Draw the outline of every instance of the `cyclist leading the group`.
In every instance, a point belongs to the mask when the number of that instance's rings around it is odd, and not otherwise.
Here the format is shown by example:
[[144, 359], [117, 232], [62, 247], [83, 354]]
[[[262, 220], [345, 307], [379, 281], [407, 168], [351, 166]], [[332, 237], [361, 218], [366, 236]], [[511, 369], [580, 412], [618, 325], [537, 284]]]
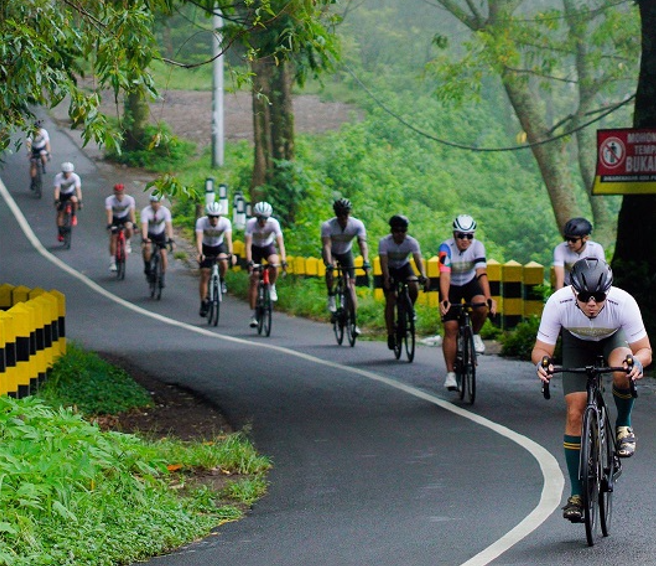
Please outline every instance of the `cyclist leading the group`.
[[126, 194], [124, 184], [118, 183], [113, 186], [113, 194], [105, 199], [105, 204], [107, 228], [109, 236], [110, 271], [115, 272], [117, 269], [115, 258], [119, 225], [125, 229], [126, 245], [126, 253], [131, 253], [131, 239], [136, 221], [136, 212], [135, 214], [136, 203], [134, 197]]
[[[333, 203], [334, 217], [322, 224], [321, 228], [322, 250], [322, 256], [326, 269], [326, 284], [328, 292], [328, 308], [331, 313], [335, 313], [337, 309], [335, 297], [333, 270], [337, 261], [341, 264], [348, 282], [348, 287], [354, 308], [357, 314], [357, 297], [355, 291], [355, 270], [352, 249], [352, 241], [356, 238], [363, 260], [363, 267], [366, 273], [370, 268], [365, 226], [361, 220], [351, 217], [352, 206], [351, 201], [345, 198], [339, 198]], [[360, 329], [356, 326], [354, 330], [356, 335], [361, 334]]]
[[489, 313], [496, 314], [496, 301], [492, 300], [487, 271], [485, 247], [475, 236], [477, 222], [470, 215], [458, 215], [452, 223], [453, 237], [443, 242], [439, 247], [440, 291], [440, 301], [439, 306], [444, 327], [443, 351], [447, 372], [444, 386], [451, 391], [457, 390], [457, 383], [454, 368], [456, 358], [458, 325], [458, 311], [452, 305], [460, 304], [462, 300], [475, 304], [486, 305], [473, 308], [472, 321], [475, 348], [478, 353], [484, 353], [485, 347], [479, 333]]
[[[633, 355], [634, 363], [630, 373], [620, 372], [613, 374], [612, 392], [617, 410], [616, 429], [619, 456], [624, 458], [634, 455], [636, 443], [631, 420], [634, 399], [631, 394], [629, 379], [636, 380], [643, 377], [643, 368], [652, 362], [652, 351], [639, 308], [634, 298], [622, 289], [612, 286], [613, 274], [607, 263], [596, 258], [584, 258], [575, 263], [571, 271], [571, 285], [554, 292], [545, 305], [532, 355], [538, 376], [544, 382], [549, 382], [551, 365], [545, 368], [542, 363], [543, 358], [552, 359], [558, 337], [562, 333], [562, 361], [564, 367], [582, 367], [594, 365], [598, 356], [603, 355], [610, 367], [628, 366], [626, 360], [628, 355]], [[586, 375], [564, 373], [562, 382], [566, 405], [566, 419], [564, 439], [565, 458], [571, 484], [571, 494], [563, 510], [563, 517], [573, 522], [581, 522], [583, 515], [581, 483], [578, 478], [581, 443], [582, 417], [586, 402]]]
[[417, 279], [410, 263], [409, 256], [413, 258], [415, 265], [420, 274], [419, 281], [424, 284], [426, 291], [428, 282], [421, 253], [420, 246], [417, 240], [407, 234], [409, 221], [405, 216], [395, 215], [390, 218], [389, 222], [391, 233], [379, 240], [378, 250], [382, 275], [383, 288], [386, 300], [385, 315], [388, 348], [393, 350], [395, 345], [394, 328], [394, 309], [397, 299], [392, 281], [406, 281], [408, 285], [409, 296], [414, 306], [418, 295]]
[[73, 203], [72, 214], [72, 225], [77, 226], [77, 212], [82, 206], [81, 178], [74, 171], [74, 165], [70, 162], [64, 162], [61, 166], [61, 172], [55, 176], [54, 185], [54, 202], [57, 212], [57, 216], [56, 221], [58, 229], [58, 241], [64, 241], [64, 237], [62, 229], [64, 218], [64, 203], [69, 200]]
[[160, 253], [162, 270], [160, 283], [162, 288], [165, 286], [165, 275], [168, 265], [167, 244], [169, 244], [173, 250], [175, 245], [173, 238], [172, 216], [170, 210], [161, 204], [161, 197], [152, 193], [149, 198], [150, 204], [141, 211], [140, 215], [142, 242], [142, 253], [144, 264], [144, 271], [146, 278], [150, 281], [151, 272], [150, 263], [153, 251]]
[[[253, 312], [250, 322], [250, 327], [257, 327], [258, 323], [256, 310], [258, 277], [251, 266], [262, 263], [265, 259], [268, 264], [276, 267], [270, 269], [269, 275], [270, 287], [270, 297], [272, 301], [277, 301], [278, 297], [275, 283], [279, 274], [279, 266], [277, 262], [281, 261], [284, 269], [286, 265], [286, 254], [283, 235], [279, 221], [272, 217], [273, 209], [269, 203], [264, 201], [256, 203], [253, 209], [254, 217], [249, 219], [246, 224], [244, 241], [245, 245], [245, 254], [250, 274], [248, 297], [250, 306]], [[279, 258], [276, 248], [276, 244], [280, 254]]]
[[578, 217], [570, 219], [565, 225], [563, 232], [565, 240], [554, 248], [553, 263], [555, 278], [555, 290], [561, 289], [566, 285], [570, 285], [569, 273], [572, 267], [578, 260], [588, 257], [594, 257], [605, 262], [605, 256], [603, 247], [598, 243], [590, 240], [590, 235], [592, 231], [592, 224], [585, 218]]
[[42, 163], [42, 169], [45, 174], [46, 170], [46, 164], [51, 151], [49, 134], [46, 129], [42, 127], [42, 120], [37, 120], [34, 124], [32, 132], [28, 136], [26, 142], [28, 153], [28, 158], [30, 161], [30, 176], [32, 180], [36, 177], [36, 160], [40, 159]]
[[[221, 204], [217, 202], [207, 203], [205, 210], [207, 214], [197, 220], [195, 228], [197, 256], [200, 266], [200, 272], [199, 291], [201, 303], [199, 315], [204, 318], [207, 314], [209, 306], [207, 298], [208, 292], [208, 284], [211, 272], [214, 257], [219, 257], [219, 273], [223, 280], [228, 267], [228, 254], [231, 255], [233, 266], [236, 262], [236, 257], [233, 252], [232, 231], [232, 223], [226, 218], [221, 216]], [[227, 292], [224, 285], [220, 292]]]

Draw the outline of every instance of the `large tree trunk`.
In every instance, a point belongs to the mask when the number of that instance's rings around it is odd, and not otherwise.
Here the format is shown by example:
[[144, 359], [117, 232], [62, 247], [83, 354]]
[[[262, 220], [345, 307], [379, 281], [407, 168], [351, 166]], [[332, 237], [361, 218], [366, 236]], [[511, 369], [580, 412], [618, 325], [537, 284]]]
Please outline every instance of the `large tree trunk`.
[[135, 151], [143, 149], [146, 147], [145, 131], [150, 115], [148, 102], [142, 92], [131, 92], [126, 95], [124, 105], [124, 112], [123, 133], [124, 137], [123, 148], [127, 151]]
[[[656, 222], [656, 195], [624, 195], [619, 217], [617, 242], [613, 263], [616, 284], [634, 295], [640, 305], [649, 332], [653, 337], [656, 330]], [[638, 0], [641, 18], [642, 38], [642, 56], [635, 104], [634, 127], [656, 129], [656, 39], [656, 4], [651, 0]]]
[[272, 150], [270, 130], [270, 75], [269, 64], [266, 59], [256, 59], [251, 63], [251, 68], [254, 74], [252, 92], [253, 119], [254, 133], [254, 164], [250, 190], [250, 199], [252, 203], [266, 198], [263, 188], [267, 183], [272, 170]]

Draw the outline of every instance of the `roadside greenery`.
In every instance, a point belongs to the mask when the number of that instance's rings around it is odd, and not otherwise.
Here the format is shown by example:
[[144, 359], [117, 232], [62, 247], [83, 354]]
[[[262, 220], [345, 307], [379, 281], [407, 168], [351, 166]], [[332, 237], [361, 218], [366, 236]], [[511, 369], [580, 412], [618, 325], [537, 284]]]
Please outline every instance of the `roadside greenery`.
[[[223, 435], [197, 442], [183, 442], [168, 438], [154, 440], [115, 432], [104, 432], [86, 419], [95, 415], [114, 412], [119, 408], [145, 407], [150, 401], [148, 393], [132, 382], [126, 374], [100, 359], [73, 346], [69, 346], [69, 353], [56, 363], [42, 395], [18, 400], [0, 397], [0, 552], [0, 564], [10, 566], [44, 565], [109, 566], [129, 564], [169, 550], [208, 534], [213, 528], [225, 522], [240, 519], [246, 508], [266, 492], [265, 472], [272, 466], [268, 459], [257, 454], [244, 434]], [[219, 493], [194, 483], [191, 471], [216, 469], [240, 476]]]

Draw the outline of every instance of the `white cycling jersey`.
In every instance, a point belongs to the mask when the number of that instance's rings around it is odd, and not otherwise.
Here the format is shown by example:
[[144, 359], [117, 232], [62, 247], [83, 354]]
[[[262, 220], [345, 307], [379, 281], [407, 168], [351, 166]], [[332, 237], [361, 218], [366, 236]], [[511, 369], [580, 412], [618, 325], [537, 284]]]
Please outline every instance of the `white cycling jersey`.
[[105, 199], [105, 210], [111, 210], [113, 217], [123, 219], [129, 216], [130, 209], [134, 209], [136, 205], [134, 197], [128, 195], [124, 195], [122, 200], [119, 200], [114, 194]]
[[379, 256], [387, 256], [388, 260], [388, 267], [398, 269], [409, 263], [409, 256], [416, 254], [421, 254], [420, 246], [417, 240], [410, 236], [406, 236], [402, 242], [398, 244], [394, 241], [392, 233], [379, 240], [378, 253]]
[[140, 220], [143, 225], [147, 226], [147, 233], [149, 234], [158, 235], [164, 233], [166, 228], [166, 223], [172, 221], [172, 216], [169, 209], [161, 205], [156, 212], [150, 205], [142, 210], [140, 214]]
[[566, 241], [559, 244], [554, 248], [553, 261], [553, 265], [564, 267], [564, 281], [565, 285], [571, 285], [570, 272], [573, 265], [579, 260], [585, 258], [596, 258], [605, 262], [605, 256], [603, 248], [600, 244], [593, 241], [587, 241], [584, 248], [578, 253], [570, 249]]
[[55, 177], [54, 184], [55, 188], [60, 188], [60, 194], [66, 195], [70, 195], [74, 194], [76, 187], [81, 187], [81, 180], [79, 176], [75, 173], [71, 173], [69, 178], [64, 178], [64, 173], [60, 171]]
[[198, 219], [196, 223], [195, 230], [197, 233], [202, 231], [202, 244], [213, 247], [219, 246], [223, 243], [225, 233], [232, 233], [232, 226], [231, 221], [224, 217], [220, 217], [217, 226], [212, 226], [207, 215]]
[[640, 310], [634, 298], [628, 292], [616, 287], [611, 287], [603, 307], [597, 316], [592, 319], [588, 318], [579, 307], [572, 286], [566, 286], [552, 294], [545, 305], [538, 332], [537, 339], [547, 344], [555, 345], [561, 329], [566, 329], [577, 338], [587, 341], [599, 341], [611, 336], [619, 330], [623, 330], [629, 344], [636, 342], [647, 335]]
[[447, 272], [451, 274], [451, 285], [458, 286], [463, 286], [472, 281], [476, 276], [476, 270], [479, 268], [486, 268], [485, 246], [480, 241], [474, 238], [471, 245], [463, 251], [459, 250], [454, 238], [445, 241], [440, 245], [438, 254], [440, 266], [440, 272]]
[[29, 143], [32, 150], [39, 150], [46, 149], [46, 145], [50, 140], [48, 132], [44, 128], [40, 128], [35, 136], [31, 135], [27, 138]]
[[366, 230], [362, 221], [353, 217], [349, 217], [345, 228], [342, 228], [338, 222], [337, 216], [323, 223], [321, 227], [321, 235], [322, 239], [328, 237], [331, 239], [331, 253], [337, 255], [344, 254], [350, 251], [352, 247], [353, 239], [356, 238], [366, 240]]
[[282, 236], [282, 232], [279, 221], [273, 218], [267, 218], [266, 223], [261, 227], [255, 216], [247, 221], [245, 228], [245, 236], [252, 236], [252, 245], [259, 247], [264, 247], [273, 243], [278, 236]]

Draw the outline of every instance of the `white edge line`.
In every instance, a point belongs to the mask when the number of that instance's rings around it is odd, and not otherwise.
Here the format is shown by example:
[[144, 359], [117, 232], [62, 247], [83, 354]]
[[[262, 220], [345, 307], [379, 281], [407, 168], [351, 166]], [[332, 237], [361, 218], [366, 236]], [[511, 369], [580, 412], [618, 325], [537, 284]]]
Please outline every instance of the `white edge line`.
[[[543, 476], [543, 486], [540, 499], [536, 507], [516, 526], [492, 544], [465, 562], [460, 566], [485, 566], [516, 544], [540, 526], [559, 506], [564, 484], [564, 478], [557, 460], [544, 448], [530, 439], [504, 426], [477, 415], [431, 394], [393, 379], [382, 376], [366, 370], [346, 366], [282, 347], [259, 342], [257, 346], [300, 358], [310, 362], [357, 374], [368, 379], [381, 383], [431, 403], [489, 429], [502, 436], [507, 438], [526, 450], [536, 459]], [[0, 192], [27, 238], [40, 255], [93, 290], [110, 300], [139, 314], [170, 325], [203, 335], [249, 346], [254, 345], [250, 341], [217, 333], [154, 313], [114, 295], [81, 273], [67, 265], [44, 247], [31, 228], [25, 217], [0, 178]]]

